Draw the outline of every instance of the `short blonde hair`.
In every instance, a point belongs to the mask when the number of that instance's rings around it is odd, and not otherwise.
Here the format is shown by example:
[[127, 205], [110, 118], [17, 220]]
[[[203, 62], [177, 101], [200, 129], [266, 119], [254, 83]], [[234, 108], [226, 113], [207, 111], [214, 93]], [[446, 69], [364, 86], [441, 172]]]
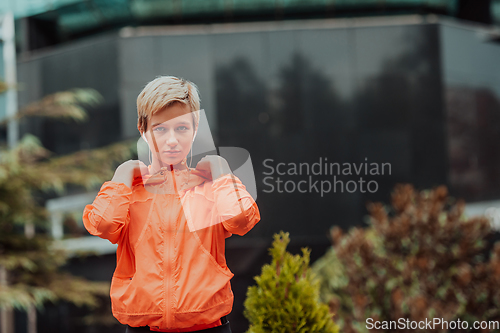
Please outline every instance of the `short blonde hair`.
[[195, 130], [199, 127], [199, 113], [193, 111], [200, 111], [200, 100], [198, 88], [194, 83], [184, 79], [171, 76], [159, 76], [147, 84], [138, 96], [137, 99], [138, 125], [138, 129], [142, 135], [147, 129], [148, 121], [155, 113], [176, 102], [179, 102], [189, 106], [193, 116], [193, 123]]

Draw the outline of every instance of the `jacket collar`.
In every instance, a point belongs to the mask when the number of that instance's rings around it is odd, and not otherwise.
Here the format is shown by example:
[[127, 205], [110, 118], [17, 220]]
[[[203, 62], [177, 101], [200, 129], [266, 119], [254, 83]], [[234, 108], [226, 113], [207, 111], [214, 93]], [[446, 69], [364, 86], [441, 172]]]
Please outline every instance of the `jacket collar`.
[[173, 176], [175, 176], [177, 187], [179, 191], [183, 190], [187, 190], [202, 184], [207, 181], [213, 180], [209, 171], [203, 171], [192, 168], [190, 168], [183, 170], [176, 170], [172, 171], [167, 167], [165, 167], [153, 175], [149, 173], [151, 169], [151, 165], [149, 165], [147, 170], [142, 173], [141, 177], [136, 177], [133, 182], [133, 186], [140, 183], [147, 185], [158, 185], [167, 182], [167, 183], [171, 182]]

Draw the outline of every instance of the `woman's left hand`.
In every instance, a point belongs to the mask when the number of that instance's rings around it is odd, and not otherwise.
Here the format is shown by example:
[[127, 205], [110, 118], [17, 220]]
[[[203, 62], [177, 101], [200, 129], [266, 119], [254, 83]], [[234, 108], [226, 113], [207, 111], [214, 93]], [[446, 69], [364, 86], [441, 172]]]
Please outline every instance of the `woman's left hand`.
[[232, 174], [232, 173], [227, 161], [219, 155], [206, 155], [197, 163], [196, 168], [197, 170], [210, 172], [212, 176], [212, 181], [226, 174]]

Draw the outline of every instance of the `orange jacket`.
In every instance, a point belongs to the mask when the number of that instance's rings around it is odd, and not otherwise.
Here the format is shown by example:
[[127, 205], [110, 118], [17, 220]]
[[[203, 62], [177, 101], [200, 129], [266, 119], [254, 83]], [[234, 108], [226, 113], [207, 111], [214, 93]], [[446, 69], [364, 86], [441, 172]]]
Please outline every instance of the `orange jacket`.
[[234, 298], [229, 280], [235, 275], [227, 267], [225, 259], [225, 239], [233, 234], [244, 235], [261, 219], [256, 203], [236, 176], [227, 174], [213, 181], [206, 173], [191, 168], [191, 172], [164, 169], [155, 175], [144, 174], [145, 186], [140, 177], [133, 180], [132, 189], [122, 183], [108, 181], [103, 184], [93, 203], [84, 207], [83, 222], [88, 232], [117, 244], [117, 265], [112, 279], [110, 293], [113, 314], [118, 321], [133, 327], [150, 326], [152, 330], [168, 332], [186, 332], [219, 326], [221, 317], [231, 312]]

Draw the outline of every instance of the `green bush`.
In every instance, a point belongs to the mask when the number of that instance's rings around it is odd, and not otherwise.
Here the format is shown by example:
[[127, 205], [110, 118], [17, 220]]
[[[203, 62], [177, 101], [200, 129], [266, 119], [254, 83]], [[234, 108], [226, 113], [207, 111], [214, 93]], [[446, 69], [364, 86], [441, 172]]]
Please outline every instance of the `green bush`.
[[[398, 185], [392, 195], [392, 208], [378, 203], [368, 205], [370, 219], [368, 228], [354, 228], [345, 236], [339, 228], [332, 228], [333, 246], [325, 256], [316, 261], [312, 268], [321, 280], [321, 298], [339, 318], [334, 318], [344, 332], [367, 332], [366, 321], [369, 317], [376, 321], [397, 321], [401, 318], [416, 321], [437, 318], [448, 321], [467, 321], [470, 331], [474, 320], [500, 320], [500, 247], [497, 243], [491, 256], [485, 259], [486, 239], [491, 233], [489, 222], [485, 217], [465, 218], [463, 214], [464, 203], [450, 198], [444, 185], [433, 190], [418, 192], [410, 185]], [[384, 329], [383, 332], [414, 332], [416, 329], [401, 329]], [[433, 332], [447, 331], [446, 326], [438, 326]], [[432, 330], [418, 329], [419, 333]]]
[[250, 326], [248, 333], [278, 332], [287, 333], [338, 333], [338, 327], [333, 321], [328, 306], [319, 301], [319, 281], [315, 279], [309, 266], [310, 250], [303, 248], [302, 255], [293, 255], [285, 251], [289, 241], [289, 234], [282, 231], [274, 235], [273, 246], [269, 250], [273, 263], [264, 265], [260, 276], [254, 277], [258, 285], [249, 287], [244, 305], [245, 309], [244, 314], [250, 321]]

